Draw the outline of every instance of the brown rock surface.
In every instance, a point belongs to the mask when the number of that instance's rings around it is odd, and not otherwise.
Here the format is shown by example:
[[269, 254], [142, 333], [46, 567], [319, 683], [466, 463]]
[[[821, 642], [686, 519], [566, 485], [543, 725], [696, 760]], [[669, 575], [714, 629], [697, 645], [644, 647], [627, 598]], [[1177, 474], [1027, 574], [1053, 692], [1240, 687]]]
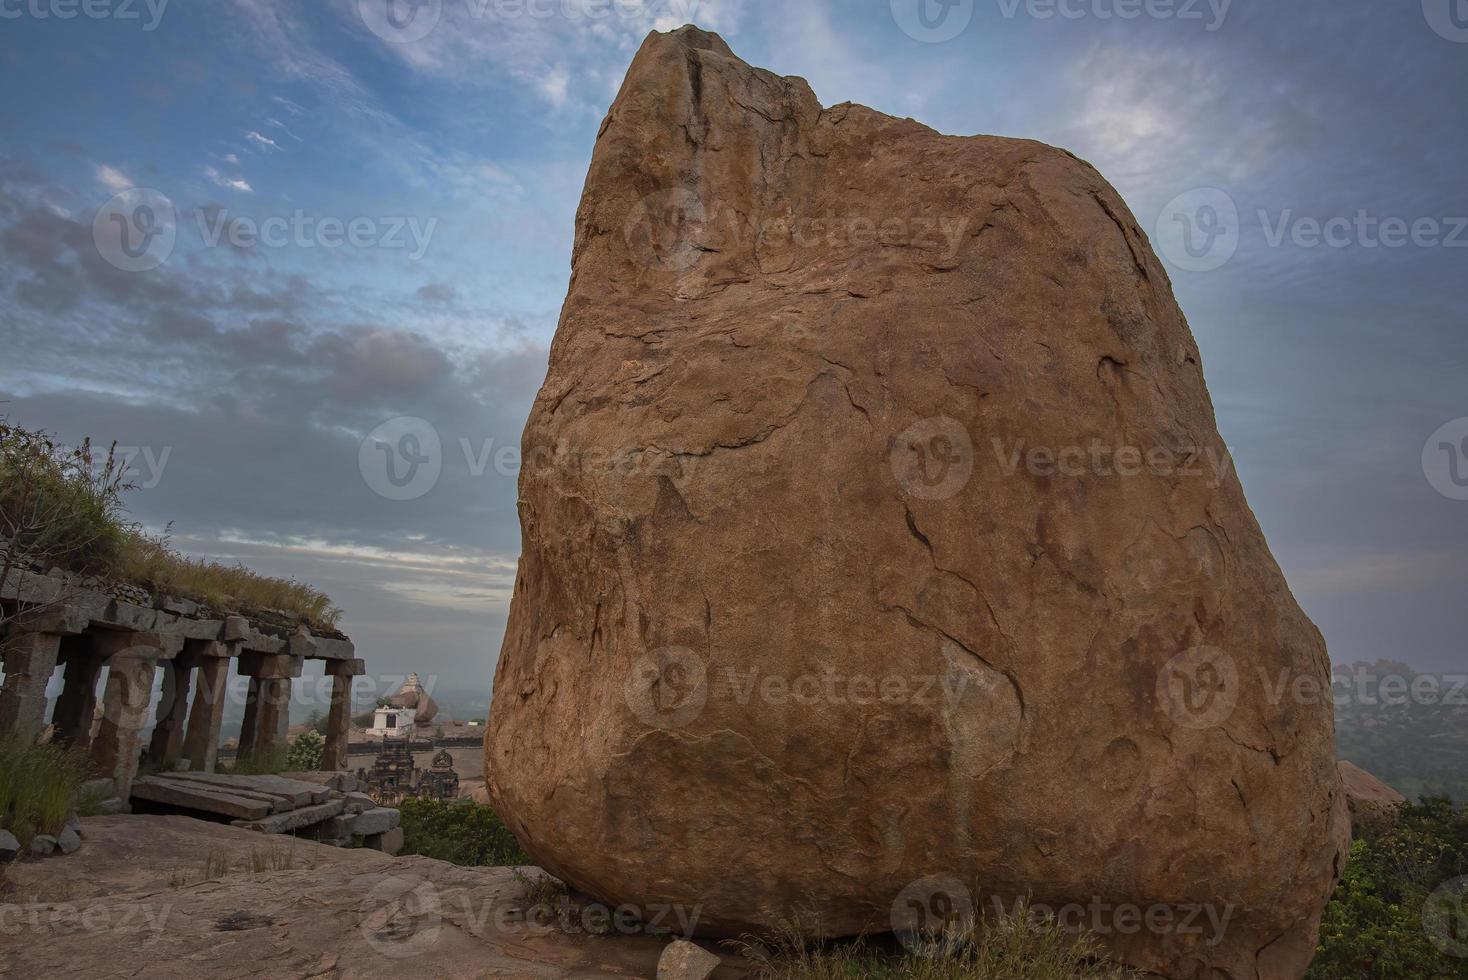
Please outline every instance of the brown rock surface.
[[[653, 976], [667, 940], [645, 935], [595, 935], [524, 923], [525, 886], [509, 868], [465, 868], [421, 857], [393, 858], [374, 850], [336, 848], [303, 840], [285, 840], [179, 816], [114, 816], [84, 819], [85, 847], [64, 859], [24, 862], [4, 868], [0, 903], [0, 976], [23, 978], [62, 977], [268, 977], [401, 978], [405, 976], [499, 978], [637, 978]], [[747, 974], [733, 955], [715, 974], [716, 980], [732, 980]]]
[[1354, 827], [1365, 829], [1383, 826], [1393, 821], [1396, 808], [1407, 801], [1405, 796], [1370, 773], [1348, 761], [1340, 760], [1338, 766]]
[[[523, 549], [485, 745], [491, 799], [530, 853], [550, 871], [602, 899], [696, 907], [710, 936], [802, 921], [834, 935], [883, 928], [940, 874], [958, 879], [974, 906], [1031, 892], [1037, 901], [1119, 909], [1095, 922], [1116, 957], [1170, 977], [1297, 978], [1312, 955], [1318, 918], [1342, 861], [1349, 822], [1333, 758], [1331, 701], [1293, 692], [1330, 689], [1324, 641], [1293, 600], [1228, 463], [1191, 335], [1163, 269], [1120, 196], [1085, 162], [1036, 141], [954, 137], [850, 103], [823, 110], [806, 82], [748, 67], [717, 36], [687, 28], [646, 40], [600, 132], [578, 215], [570, 291], [524, 439], [520, 497]], [[1179, 927], [1127, 928], [1118, 906], [1173, 911], [1203, 905], [1227, 921], [1221, 938]]]

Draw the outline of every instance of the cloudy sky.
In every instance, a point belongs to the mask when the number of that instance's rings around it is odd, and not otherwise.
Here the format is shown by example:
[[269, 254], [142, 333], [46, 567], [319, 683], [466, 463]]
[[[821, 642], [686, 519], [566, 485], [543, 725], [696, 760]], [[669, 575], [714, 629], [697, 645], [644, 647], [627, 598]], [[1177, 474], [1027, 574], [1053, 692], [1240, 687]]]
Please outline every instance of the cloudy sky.
[[[598, 125], [642, 36], [689, 21], [720, 32], [746, 61], [807, 78], [825, 104], [853, 100], [954, 133], [1026, 136], [1071, 148], [1113, 180], [1162, 253], [1199, 341], [1221, 428], [1279, 561], [1338, 661], [1399, 657], [1431, 670], [1468, 667], [1462, 615], [1468, 552], [1468, 435], [1468, 14], [1460, 0], [949, 0], [728, 0], [395, 0], [89, 0], [87, 7], [65, 0], [0, 0], [0, 410], [21, 424], [138, 447], [132, 514], [186, 550], [316, 582], [346, 610], [344, 623], [375, 672], [419, 670], [450, 687], [487, 687], [499, 646], [518, 550], [513, 457], [567, 284], [574, 212]], [[387, 479], [376, 442], [433, 456], [425, 475], [401, 489]], [[422, 431], [391, 419], [426, 419], [442, 448], [400, 441]]]

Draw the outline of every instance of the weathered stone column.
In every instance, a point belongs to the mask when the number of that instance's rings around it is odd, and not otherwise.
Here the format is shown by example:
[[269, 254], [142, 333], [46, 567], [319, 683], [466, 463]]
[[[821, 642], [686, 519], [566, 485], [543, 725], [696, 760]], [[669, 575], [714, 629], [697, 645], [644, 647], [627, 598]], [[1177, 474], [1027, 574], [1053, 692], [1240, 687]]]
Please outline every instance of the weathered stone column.
[[91, 760], [101, 775], [114, 779], [117, 798], [129, 800], [131, 784], [136, 775], [155, 671], [159, 661], [175, 657], [182, 646], [182, 638], [152, 633], [119, 633], [115, 634], [99, 634], [99, 646], [106, 656], [106, 665], [109, 669], [104, 695], [104, 714], [98, 733], [91, 748]]
[[282, 655], [270, 658], [262, 665], [260, 693], [259, 727], [256, 738], [257, 749], [265, 753], [286, 747], [289, 724], [289, 712], [293, 687], [292, 680], [302, 674], [303, 661], [299, 658]]
[[195, 771], [213, 772], [216, 765], [220, 733], [227, 694], [229, 670], [234, 650], [227, 644], [214, 641], [190, 643], [189, 653], [198, 665], [199, 676], [183, 746], [183, 754], [190, 762], [190, 768]]
[[89, 634], [64, 638], [60, 655], [65, 666], [63, 691], [58, 698], [53, 714], [54, 741], [85, 751], [89, 748], [96, 703], [97, 685], [103, 662]]
[[25, 739], [33, 740], [40, 735], [45, 723], [46, 689], [57, 665], [61, 636], [56, 634], [14, 628], [0, 643], [0, 654], [3, 658], [5, 679], [0, 691], [0, 734], [15, 734]]
[[348, 746], [352, 700], [351, 693], [355, 677], [365, 673], [363, 661], [359, 659], [326, 661], [326, 673], [333, 678], [330, 710], [328, 717], [326, 738], [321, 767], [322, 771], [346, 771], [348, 767]]
[[292, 679], [301, 675], [303, 664], [302, 658], [285, 654], [259, 654], [241, 658], [241, 669], [251, 677], [239, 750], [241, 755], [263, 756], [285, 746], [289, 721], [289, 710], [292, 691]]
[[157, 710], [147, 757], [151, 763], [165, 770], [173, 769], [181, 756], [189, 705], [188, 698], [194, 666], [187, 654], [183, 654], [162, 665], [165, 672], [162, 694]]
[[[253, 675], [249, 675], [242, 725], [238, 743], [238, 755], [242, 756], [253, 750], [256, 744], [260, 703], [260, 679]], [[240, 663], [241, 673], [245, 675], [247, 659], [242, 657]]]

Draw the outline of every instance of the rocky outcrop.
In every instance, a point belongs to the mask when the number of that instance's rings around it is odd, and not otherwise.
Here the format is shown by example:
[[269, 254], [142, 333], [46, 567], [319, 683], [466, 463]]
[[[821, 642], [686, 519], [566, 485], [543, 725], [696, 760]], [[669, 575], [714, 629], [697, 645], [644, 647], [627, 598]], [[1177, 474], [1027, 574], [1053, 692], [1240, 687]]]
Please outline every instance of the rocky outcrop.
[[1340, 760], [1338, 765], [1354, 830], [1358, 833], [1383, 829], [1394, 823], [1398, 807], [1408, 802], [1403, 795], [1370, 773], [1348, 761]]
[[1195, 344], [1163, 269], [1126, 205], [1095, 170], [1066, 152], [1023, 139], [953, 137], [852, 104], [823, 108], [805, 82], [748, 67], [717, 36], [689, 28], [646, 40], [600, 132], [578, 215], [570, 290], [524, 439], [520, 497], [523, 551], [495, 686], [485, 756], [492, 801], [538, 864], [601, 900], [697, 909], [699, 931], [717, 936], [791, 925], [837, 935], [916, 924], [1025, 895], [1052, 907], [1079, 908], [1117, 959], [1172, 977], [1291, 978], [1303, 973], [1346, 846], [1347, 812], [1333, 758], [1330, 698], [1328, 662], [1322, 638], [1294, 601], [1248, 507], [1216, 427]]
[[[6, 896], [0, 907], [7, 925], [0, 942], [7, 977], [143, 976], [171, 980], [259, 975], [297, 977], [396, 978], [407, 976], [532, 978], [539, 980], [604, 980], [653, 976], [667, 939], [645, 934], [592, 934], [586, 927], [566, 930], [529, 920], [527, 888], [541, 876], [509, 868], [463, 867], [423, 857], [394, 858], [374, 850], [330, 847], [302, 839], [264, 838], [249, 831], [181, 816], [117, 816], [85, 819], [87, 845], [69, 858], [16, 863], [5, 868]], [[612, 910], [596, 909], [587, 922], [611, 920]], [[743, 977], [736, 967], [720, 976]]]

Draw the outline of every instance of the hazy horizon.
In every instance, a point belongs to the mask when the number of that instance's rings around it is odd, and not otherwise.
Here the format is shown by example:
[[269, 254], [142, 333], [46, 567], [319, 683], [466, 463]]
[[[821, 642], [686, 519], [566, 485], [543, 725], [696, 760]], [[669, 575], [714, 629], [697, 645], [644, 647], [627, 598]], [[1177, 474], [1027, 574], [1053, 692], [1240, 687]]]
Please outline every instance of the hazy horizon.
[[[0, 117], [10, 138], [0, 152], [0, 415], [63, 438], [139, 447], [131, 515], [187, 551], [314, 583], [333, 597], [371, 675], [422, 674], [444, 690], [490, 690], [519, 552], [513, 451], [540, 381], [568, 277], [575, 211], [599, 124], [644, 34], [692, 20], [721, 34], [746, 62], [808, 79], [825, 105], [852, 100], [956, 134], [999, 133], [1066, 146], [1115, 184], [1162, 256], [1197, 339], [1223, 437], [1276, 558], [1337, 663], [1401, 659], [1424, 671], [1462, 670], [1464, 654], [1457, 603], [1468, 574], [1468, 500], [1434, 444], [1468, 435], [1439, 427], [1468, 415], [1468, 185], [1462, 180], [1468, 41], [1423, 4], [1222, 2], [1187, 5], [1200, 16], [1118, 17], [1106, 1], [1062, 5], [1079, 16], [1042, 16], [1033, 2], [963, 3], [964, 25], [950, 40], [925, 37], [881, 2], [713, 0], [620, 4], [611, 15], [498, 16], [448, 1], [436, 30], [419, 40], [388, 37], [350, 1], [241, 0], [231, 5], [138, 5], [142, 20], [7, 16], [0, 25]], [[120, 197], [176, 216], [169, 253], [157, 267], [129, 270], [95, 245], [94, 219]], [[1221, 219], [1219, 248], [1197, 252], [1170, 237], [1177, 210]], [[384, 482], [377, 445], [424, 450], [425, 483]], [[397, 418], [425, 419], [440, 447], [400, 439], [420, 433]], [[357, 222], [362, 241], [331, 244], [330, 225]]]

